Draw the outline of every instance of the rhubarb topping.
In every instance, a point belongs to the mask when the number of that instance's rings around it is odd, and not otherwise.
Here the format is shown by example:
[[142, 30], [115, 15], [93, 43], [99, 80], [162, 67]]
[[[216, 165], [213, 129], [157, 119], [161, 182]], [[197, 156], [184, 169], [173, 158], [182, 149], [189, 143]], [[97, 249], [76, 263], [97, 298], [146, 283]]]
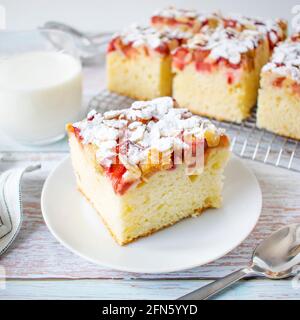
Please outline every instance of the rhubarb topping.
[[231, 29], [218, 28], [214, 30], [210, 30], [206, 33], [198, 34], [188, 41], [187, 45], [177, 49], [173, 53], [173, 66], [181, 70], [189, 63], [194, 62], [197, 71], [202, 72], [210, 72], [217, 66], [221, 65], [233, 69], [238, 69], [241, 67], [244, 60], [248, 61], [250, 59], [244, 59], [261, 43], [263, 36], [256, 31], [248, 30], [241, 32]]
[[129, 57], [136, 53], [138, 48], [144, 48], [146, 54], [149, 54], [148, 49], [152, 49], [153, 51], [158, 53], [162, 55], [166, 55], [170, 53], [173, 49], [185, 42], [192, 36], [190, 33], [177, 30], [169, 30], [159, 31], [153, 28], [149, 27], [144, 27], [136, 25], [132, 25], [132, 26], [119, 33], [116, 33], [111, 40], [108, 45], [107, 50], [108, 53], [119, 50]]

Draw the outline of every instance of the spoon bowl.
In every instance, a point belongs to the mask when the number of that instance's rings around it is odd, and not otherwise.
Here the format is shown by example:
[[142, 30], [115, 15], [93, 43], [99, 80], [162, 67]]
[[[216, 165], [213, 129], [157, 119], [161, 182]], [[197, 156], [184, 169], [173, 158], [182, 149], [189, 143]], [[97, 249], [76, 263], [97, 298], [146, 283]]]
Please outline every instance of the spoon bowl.
[[294, 224], [282, 228], [275, 232], [269, 237], [260, 243], [255, 250], [253, 254], [252, 261], [252, 268], [264, 272], [267, 277], [277, 277], [276, 274], [292, 273], [287, 271], [291, 270], [295, 265], [300, 264], [300, 224]]

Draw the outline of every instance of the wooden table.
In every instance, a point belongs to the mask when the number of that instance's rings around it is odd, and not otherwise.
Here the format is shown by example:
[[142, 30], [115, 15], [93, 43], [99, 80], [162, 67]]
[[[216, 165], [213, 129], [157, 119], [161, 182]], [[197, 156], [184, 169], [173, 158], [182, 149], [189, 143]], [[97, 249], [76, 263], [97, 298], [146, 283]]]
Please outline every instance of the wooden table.
[[[5, 289], [1, 289], [0, 281], [0, 299], [29, 299], [33, 298], [42, 299], [148, 299], [173, 299], [243, 266], [249, 261], [253, 248], [265, 237], [283, 225], [300, 221], [300, 174], [245, 160], [246, 164], [251, 168], [259, 180], [263, 194], [263, 208], [261, 217], [254, 231], [241, 245], [221, 259], [204, 266], [181, 272], [156, 275], [142, 274], [133, 274], [112, 270], [92, 264], [73, 254], [59, 243], [48, 230], [43, 220], [40, 205], [40, 197], [43, 184], [50, 171], [64, 158], [68, 155], [68, 148], [66, 140], [52, 145], [36, 148], [26, 147], [18, 145], [1, 135], [0, 140], [0, 171], [17, 166], [23, 166], [30, 163], [42, 163], [42, 170], [26, 175], [22, 188], [25, 219], [19, 235], [10, 250], [0, 258], [0, 267], [4, 267], [6, 272]], [[220, 299], [300, 299], [300, 281], [291, 279], [274, 281], [262, 279], [245, 280], [215, 298]], [[103, 66], [85, 69], [85, 93], [86, 101], [104, 87], [104, 75]]]

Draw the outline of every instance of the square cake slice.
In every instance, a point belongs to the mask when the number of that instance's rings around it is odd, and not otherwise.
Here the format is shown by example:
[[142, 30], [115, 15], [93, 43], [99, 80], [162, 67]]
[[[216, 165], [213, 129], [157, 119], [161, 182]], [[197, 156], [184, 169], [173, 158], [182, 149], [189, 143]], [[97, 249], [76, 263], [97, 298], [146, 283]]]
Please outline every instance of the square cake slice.
[[115, 35], [109, 44], [107, 52], [107, 67], [108, 89], [113, 92], [130, 97], [134, 99], [147, 100], [162, 96], [168, 96], [172, 94], [172, 82], [171, 59], [170, 52], [191, 37], [191, 34], [172, 30], [162, 32], [149, 27], [132, 26], [124, 31]]
[[300, 39], [299, 35], [295, 35], [275, 48], [271, 61], [263, 68], [261, 78], [261, 88], [259, 92], [257, 119], [257, 126], [287, 137], [300, 139], [300, 51]]
[[185, 218], [198, 215], [207, 208], [219, 208], [222, 201], [223, 171], [230, 155], [228, 138], [222, 129], [218, 129], [209, 121], [191, 113], [186, 109], [175, 108], [175, 101], [167, 96], [150, 101], [137, 101], [128, 109], [107, 112], [103, 114], [92, 111], [84, 121], [67, 125], [72, 161], [79, 189], [97, 210], [116, 241], [121, 245], [127, 244], [140, 237], [149, 235], [156, 231], [171, 225]]
[[266, 43], [264, 36], [256, 31], [252, 30], [245, 30], [241, 32], [234, 29], [220, 27], [194, 36], [188, 43], [188, 44], [176, 49], [173, 53], [173, 70], [175, 74], [173, 81], [173, 96], [181, 106], [187, 108], [194, 113], [205, 116], [227, 121], [235, 122], [239, 123], [243, 120], [248, 117], [252, 108], [256, 103], [259, 84], [260, 71], [265, 61]]

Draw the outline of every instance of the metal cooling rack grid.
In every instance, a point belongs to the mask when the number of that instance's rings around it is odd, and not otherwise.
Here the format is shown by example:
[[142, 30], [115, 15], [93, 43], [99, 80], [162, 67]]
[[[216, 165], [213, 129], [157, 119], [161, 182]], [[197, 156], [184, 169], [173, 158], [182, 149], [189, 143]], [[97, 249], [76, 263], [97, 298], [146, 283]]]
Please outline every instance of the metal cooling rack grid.
[[[279, 136], [256, 127], [256, 110], [254, 110], [250, 118], [240, 124], [221, 122], [215, 120], [211, 121], [218, 126], [225, 129], [231, 139], [231, 150], [237, 155], [243, 158], [249, 159], [298, 172], [300, 172], [300, 144], [298, 141]], [[127, 97], [118, 95], [105, 90], [104, 90], [92, 99], [89, 104], [89, 110], [94, 109], [103, 112], [114, 109], [126, 108], [130, 106], [133, 100]]]

